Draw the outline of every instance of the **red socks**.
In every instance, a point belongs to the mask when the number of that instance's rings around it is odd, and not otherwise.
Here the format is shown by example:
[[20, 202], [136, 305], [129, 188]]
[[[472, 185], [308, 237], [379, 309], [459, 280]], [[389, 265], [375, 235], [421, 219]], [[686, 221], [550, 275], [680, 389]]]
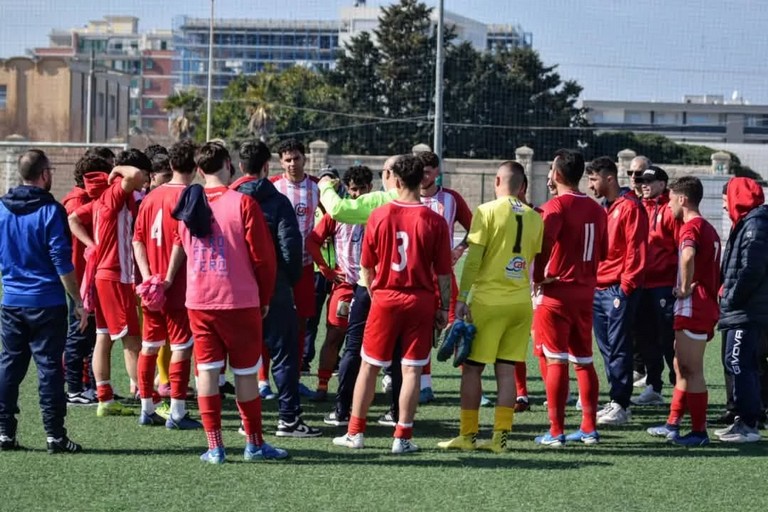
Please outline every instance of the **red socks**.
[[221, 438], [221, 414], [222, 400], [220, 394], [216, 393], [215, 395], [207, 396], [198, 396], [198, 404], [202, 422], [208, 439], [209, 449], [212, 449], [222, 445]]
[[348, 435], [354, 435], [358, 433], [364, 433], [366, 428], [366, 418], [360, 418], [353, 415], [350, 418], [348, 429]]
[[110, 381], [104, 381], [102, 382], [97, 382], [97, 398], [99, 402], [108, 402], [114, 399], [114, 395], [112, 386]]
[[546, 388], [548, 404], [548, 411], [550, 423], [550, 434], [554, 437], [563, 434], [564, 426], [565, 412], [568, 390], [568, 364], [550, 364], [547, 369]]
[[599, 387], [598, 377], [594, 365], [576, 365], [576, 373], [582, 408], [582, 416], [581, 431], [588, 433], [596, 431], [596, 417], [598, 401]]
[[156, 366], [157, 354], [149, 355], [143, 353], [139, 353], [137, 370], [138, 376], [138, 385], [140, 397], [145, 399], [153, 397], [154, 387], [154, 381]]
[[237, 402], [238, 409], [242, 420], [244, 429], [249, 443], [260, 447], [264, 442], [262, 428], [262, 417], [261, 398], [258, 397], [248, 402]]
[[670, 412], [667, 420], [667, 424], [672, 425], [680, 425], [685, 414], [687, 406], [687, 393], [674, 387], [672, 399], [670, 406]]
[[185, 400], [187, 396], [187, 392], [191, 370], [191, 362], [189, 359], [181, 362], [171, 362], [169, 369], [169, 377], [171, 389], [171, 399]]
[[262, 364], [258, 372], [258, 378], [260, 382], [269, 382], [270, 358], [268, 349], [264, 343], [262, 343]]
[[706, 432], [706, 417], [708, 401], [708, 391], [698, 393], [685, 392], [686, 398], [691, 418], [691, 430], [694, 432]]
[[327, 391], [328, 387], [328, 383], [333, 374], [333, 370], [322, 369], [318, 369], [318, 390]]
[[431, 357], [428, 362], [422, 369], [422, 375], [431, 375]]
[[397, 422], [394, 435], [395, 438], [407, 439], [411, 439], [413, 436], [413, 423], [405, 424]]
[[515, 362], [515, 374], [516, 396], [519, 397], [528, 397], [527, 384], [527, 368], [525, 362]]

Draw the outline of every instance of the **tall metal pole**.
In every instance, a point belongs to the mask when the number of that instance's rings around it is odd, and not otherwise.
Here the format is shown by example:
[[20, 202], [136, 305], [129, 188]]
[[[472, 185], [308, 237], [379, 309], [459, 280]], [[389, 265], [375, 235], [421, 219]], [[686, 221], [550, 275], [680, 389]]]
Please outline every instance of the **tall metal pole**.
[[91, 51], [88, 76], [86, 107], [86, 114], [85, 143], [92, 143], [92, 125], [93, 103], [93, 91], [94, 83], [93, 85], [95, 70], [95, 51], [92, 47]]
[[444, 59], [444, 0], [439, 0], [438, 7], [437, 40], [436, 58], [435, 79], [435, 110], [434, 129], [433, 152], [442, 160], [443, 142], [443, 81]]
[[211, 8], [209, 32], [208, 65], [207, 98], [206, 132], [206, 141], [211, 140], [212, 105], [212, 89], [213, 67], [213, 49], [214, 27], [214, 0], [211, 0]]

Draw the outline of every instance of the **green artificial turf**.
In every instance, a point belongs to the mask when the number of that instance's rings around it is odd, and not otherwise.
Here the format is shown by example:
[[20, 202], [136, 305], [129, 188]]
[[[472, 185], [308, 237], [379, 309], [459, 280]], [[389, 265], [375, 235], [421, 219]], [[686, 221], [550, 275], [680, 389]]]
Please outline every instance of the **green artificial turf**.
[[[279, 441], [273, 434], [277, 419], [275, 400], [264, 403], [264, 422], [268, 441], [289, 450], [292, 458], [279, 462], [246, 463], [242, 461], [243, 438], [237, 434], [238, 418], [233, 399], [225, 400], [223, 424], [229, 460], [224, 466], [203, 465], [197, 458], [205, 446], [204, 433], [168, 431], [162, 427], [139, 427], [136, 418], [96, 418], [94, 406], [69, 408], [67, 424], [71, 437], [85, 446], [84, 454], [47, 456], [37, 401], [35, 370], [31, 369], [21, 391], [19, 439], [26, 451], [0, 453], [0, 510], [155, 510], [159, 511], [330, 510], [515, 510], [556, 512], [560, 510], [757, 510], [765, 507], [768, 446], [761, 444], [742, 446], [726, 445], [714, 441], [710, 447], [690, 450], [671, 446], [646, 434], [645, 428], [665, 421], [667, 407], [634, 408], [632, 422], [624, 427], [602, 429], [603, 442], [595, 447], [571, 446], [556, 450], [535, 446], [533, 437], [546, 431], [548, 423], [543, 401], [543, 388], [535, 361], [528, 362], [533, 411], [517, 414], [508, 454], [439, 452], [435, 443], [457, 435], [459, 373], [447, 363], [433, 364], [436, 401], [419, 409], [414, 436], [423, 451], [409, 456], [390, 455], [392, 428], [376, 426], [375, 419], [388, 408], [380, 393], [371, 411], [365, 449], [356, 451], [334, 447], [330, 439], [344, 430], [322, 425], [322, 418], [331, 405], [306, 403], [304, 418], [311, 425], [323, 427], [323, 438]], [[710, 417], [722, 411], [724, 392], [718, 338], [708, 349], [706, 371], [710, 389]], [[126, 393], [128, 385], [119, 346], [113, 354], [114, 379], [119, 392]], [[483, 409], [481, 438], [489, 437], [494, 409]], [[577, 428], [580, 414], [570, 406], [567, 415], [567, 428]], [[491, 398], [496, 387], [489, 373], [484, 386]], [[600, 364], [601, 399], [605, 399], [606, 384]], [[304, 382], [313, 387], [316, 380], [305, 377]], [[190, 403], [194, 417], [198, 417], [195, 405]]]

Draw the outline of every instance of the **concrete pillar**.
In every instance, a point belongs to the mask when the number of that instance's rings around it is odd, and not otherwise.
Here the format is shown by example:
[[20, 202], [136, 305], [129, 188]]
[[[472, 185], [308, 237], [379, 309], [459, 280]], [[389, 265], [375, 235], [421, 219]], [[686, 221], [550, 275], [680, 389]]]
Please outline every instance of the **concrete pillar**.
[[711, 155], [711, 163], [712, 174], [717, 175], [725, 175], [729, 174], [731, 159], [730, 154], [725, 152], [716, 152]]
[[309, 157], [309, 169], [310, 173], [314, 174], [316, 173], [327, 164], [327, 159], [329, 144], [321, 140], [314, 140], [309, 145], [310, 154]]
[[532, 165], [534, 152], [533, 149], [527, 146], [520, 146], [515, 151], [515, 160], [522, 165], [525, 171], [528, 183], [528, 189], [526, 195], [526, 199], [530, 202], [533, 196], [534, 178], [532, 174]]
[[632, 160], [637, 156], [636, 152], [630, 149], [624, 149], [617, 154], [619, 175], [626, 174], [630, 167]]
[[412, 153], [415, 155], [422, 152], [432, 151], [431, 147], [429, 145], [422, 143], [421, 143], [414, 145], [412, 148]]
[[[0, 147], [0, 178], [2, 182], [3, 189], [0, 191], [0, 195], [4, 195], [8, 190], [21, 184], [21, 179], [18, 173], [18, 159], [25, 150], [25, 146], [18, 146]], [[23, 142], [27, 140], [21, 135], [14, 134], [5, 138], [6, 142]]]

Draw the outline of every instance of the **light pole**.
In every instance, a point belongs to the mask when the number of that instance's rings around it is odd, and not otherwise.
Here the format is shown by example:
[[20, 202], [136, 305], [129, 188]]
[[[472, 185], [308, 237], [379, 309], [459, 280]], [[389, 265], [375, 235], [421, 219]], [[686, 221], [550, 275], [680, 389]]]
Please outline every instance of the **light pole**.
[[435, 79], [435, 109], [434, 130], [433, 149], [435, 154], [442, 160], [443, 140], [443, 97], [444, 41], [444, 0], [439, 0], [438, 5], [437, 36]]
[[87, 88], [86, 111], [86, 130], [85, 139], [86, 143], [92, 143], [92, 121], [94, 76], [95, 72], [95, 50], [92, 46], [89, 63], [89, 67]]
[[213, 48], [214, 26], [214, 0], [211, 0], [211, 8], [209, 32], [208, 64], [207, 91], [207, 104], [206, 127], [206, 141], [211, 140], [212, 102], [212, 88], [213, 66]]

